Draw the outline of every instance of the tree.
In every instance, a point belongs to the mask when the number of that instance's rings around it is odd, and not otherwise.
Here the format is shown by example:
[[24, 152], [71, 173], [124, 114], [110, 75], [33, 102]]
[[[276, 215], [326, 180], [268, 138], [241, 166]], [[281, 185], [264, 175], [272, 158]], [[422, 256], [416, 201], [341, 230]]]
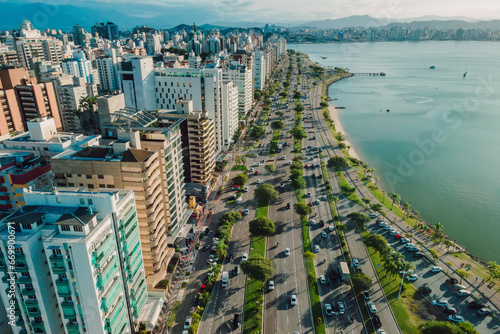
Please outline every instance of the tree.
[[259, 126], [253, 125], [249, 132], [248, 133], [249, 136], [256, 140], [262, 138], [265, 134], [265, 130], [264, 128]]
[[299, 170], [299, 171], [303, 169], [303, 165], [302, 162], [298, 161], [294, 161], [290, 166], [291, 171], [292, 170], [296, 169], [294, 170]]
[[267, 202], [271, 201], [275, 201], [279, 198], [279, 194], [277, 190], [275, 190], [273, 186], [268, 183], [264, 183], [255, 189], [254, 193], [255, 197], [260, 198], [258, 199]]
[[299, 102], [298, 104], [297, 102], [295, 109], [297, 112], [301, 112], [305, 109], [303, 105]]
[[315, 254], [310, 251], [306, 251], [308, 252], [305, 252], [303, 256], [305, 257], [303, 258], [307, 258], [314, 259], [316, 258], [316, 254]]
[[377, 203], [376, 204], [372, 204], [369, 206], [373, 209], [372, 210], [380, 212], [382, 210], [383, 206], [381, 204]]
[[95, 120], [94, 117], [94, 105], [97, 105], [96, 97], [90, 96], [85, 97], [80, 97], [79, 104], [75, 113], [79, 120], [83, 130], [88, 131], [92, 129]]
[[444, 244], [447, 248], [447, 252], [449, 252], [450, 247], [454, 246], [454, 242], [448, 239], [446, 239], [445, 241], [444, 239]]
[[372, 285], [372, 281], [371, 277], [363, 273], [357, 273], [353, 275], [352, 276], [352, 281], [354, 288], [358, 291], [368, 290]]
[[256, 100], [260, 100], [260, 99], [263, 95], [263, 94], [262, 90], [258, 89], [257, 88], [254, 92], [254, 99]]
[[363, 224], [370, 221], [370, 218], [364, 214], [363, 214], [359, 212], [353, 212], [349, 214], [346, 217], [353, 221], [360, 224]]
[[492, 279], [499, 279], [500, 277], [500, 265], [497, 264], [496, 261], [492, 261], [488, 262], [488, 268], [487, 268], [489, 272], [488, 281]]
[[461, 330], [461, 334], [479, 334], [479, 333], [470, 322], [465, 321], [457, 324], [455, 325]]
[[385, 271], [389, 273], [391, 281], [392, 281], [392, 277], [397, 275], [398, 271], [399, 273], [398, 265], [394, 259], [390, 258], [385, 262], [384, 267]]
[[419, 325], [420, 333], [423, 334], [461, 334], [461, 332], [459, 328], [455, 325], [449, 322], [445, 321], [426, 321]]
[[277, 130], [280, 129], [280, 130], [285, 128], [285, 125], [283, 121], [282, 120], [279, 120], [271, 122], [271, 127], [273, 130]]
[[334, 168], [337, 170], [339, 170], [342, 168], [347, 168], [349, 165], [348, 161], [344, 158], [339, 156], [335, 156], [331, 158], [330, 158], [327, 163], [327, 168], [331, 169]]
[[275, 114], [280, 117], [283, 117], [284, 116], [284, 112], [280, 111], [277, 111]]
[[395, 193], [392, 193], [388, 196], [390, 197], [392, 202], [391, 209], [392, 211], [394, 204], [394, 203], [398, 203], [401, 197], [399, 194]]
[[225, 243], [221, 242], [219, 242], [216, 246], [215, 254], [217, 258], [221, 259], [226, 257], [227, 255], [227, 251], [228, 247]]
[[341, 149], [345, 149], [347, 147], [345, 143], [341, 142], [340, 144], [339, 142], [339, 148]]
[[348, 196], [356, 191], [356, 188], [352, 188], [348, 186], [342, 185], [341, 187], [341, 191]]
[[463, 278], [467, 279], [468, 278], [471, 276], [471, 273], [465, 270], [461, 269], [457, 269], [456, 272], [461, 278], [460, 283], [461, 285], [462, 283]]
[[362, 200], [365, 204], [369, 205], [371, 201], [371, 199], [366, 197], [362, 198]]
[[240, 266], [243, 272], [248, 275], [252, 279], [257, 280], [263, 282], [267, 280], [273, 273], [272, 265], [270, 260], [261, 256], [261, 255], [256, 254], [250, 256], [247, 261], [241, 262]]
[[225, 212], [222, 216], [220, 220], [221, 221], [223, 222], [226, 221], [230, 222], [231, 224], [235, 222], [237, 220], [241, 219], [241, 213], [234, 211], [228, 211], [230, 212]]
[[266, 217], [261, 216], [261, 217], [251, 220], [249, 224], [249, 230], [252, 235], [259, 236], [267, 236], [271, 235], [275, 233], [275, 223]]
[[344, 232], [347, 230], [347, 226], [348, 225], [339, 223], [337, 224], [336, 225], [338, 231], [343, 233]]
[[233, 184], [237, 185], [241, 187], [245, 185], [248, 180], [248, 178], [247, 174], [243, 173], [241, 173], [236, 176], [236, 177], [233, 178]]
[[365, 243], [376, 250], [381, 254], [383, 254], [386, 250], [388, 248], [387, 243], [387, 239], [385, 238], [381, 235], [377, 234], [370, 234], [365, 237]]
[[402, 208], [404, 212], [404, 216], [403, 220], [407, 219], [406, 218], [406, 216], [411, 210], [411, 203], [407, 202], [405, 202], [402, 207]]
[[453, 267], [453, 263], [448, 261], [446, 262], [445, 262], [447, 266], [447, 274], [449, 270], [450, 267], [451, 269]]
[[291, 133], [293, 137], [298, 140], [303, 140], [301, 139], [307, 138], [307, 135], [305, 130], [300, 126], [296, 126], [291, 130], [290, 131], [290, 135]]
[[428, 251], [435, 260], [439, 259], [439, 255], [435, 249], [429, 248]]
[[294, 204], [294, 211], [302, 217], [309, 215], [312, 212], [312, 208], [303, 203], [298, 202]]

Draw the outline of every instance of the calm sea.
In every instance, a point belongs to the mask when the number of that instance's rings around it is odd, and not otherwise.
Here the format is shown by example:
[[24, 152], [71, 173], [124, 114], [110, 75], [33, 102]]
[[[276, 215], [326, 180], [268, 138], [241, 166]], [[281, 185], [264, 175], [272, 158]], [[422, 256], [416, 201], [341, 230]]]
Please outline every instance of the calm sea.
[[500, 43], [482, 42], [403, 42], [397, 43], [325, 44], [301, 44], [288, 47], [310, 55], [311, 60], [325, 66], [348, 68], [352, 73], [365, 72], [386, 72], [386, 77], [355, 76], [331, 85], [330, 96], [337, 99], [331, 102], [334, 106], [347, 108], [339, 111], [341, 121], [349, 141], [363, 160], [376, 169], [382, 185], [388, 192], [396, 192], [402, 196], [402, 201], [411, 203], [413, 208], [421, 212], [423, 219], [433, 224], [441, 222], [449, 236], [483, 259], [500, 262], [500, 177], [498, 173], [500, 169]]

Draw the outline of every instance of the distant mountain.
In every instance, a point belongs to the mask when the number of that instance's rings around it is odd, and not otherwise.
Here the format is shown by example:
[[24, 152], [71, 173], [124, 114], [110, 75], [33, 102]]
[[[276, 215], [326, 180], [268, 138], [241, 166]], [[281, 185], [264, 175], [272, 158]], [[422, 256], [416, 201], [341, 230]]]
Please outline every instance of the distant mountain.
[[236, 21], [230, 22], [232, 21], [218, 21], [214, 22], [209, 23], [214, 26], [225, 27], [225, 28], [229, 27], [238, 28], [252, 28], [256, 27], [261, 28], [265, 26], [265, 23], [259, 22], [254, 22]]
[[477, 22], [478, 20], [467, 17], [461, 16], [446, 17], [433, 15], [425, 15], [425, 16], [413, 18], [398, 19], [394, 19], [393, 21], [398, 22], [404, 22], [408, 23], [408, 22], [429, 21], [444, 21], [457, 20], [469, 22]]
[[410, 27], [420, 29], [427, 28], [431, 29], [454, 30], [461, 28], [462, 29], [500, 29], [500, 20], [483, 21], [473, 22], [468, 22], [461, 20], [451, 20], [445, 21], [432, 20], [428, 21], [415, 21], [407, 23], [392, 23], [388, 25], [388, 28], [393, 27]]
[[318, 21], [313, 21], [304, 23], [299, 25], [301, 27], [307, 26], [308, 27], [313, 27], [323, 29], [337, 29], [351, 27], [377, 27], [384, 26], [395, 21], [393, 20], [384, 19], [378, 18], [374, 18], [368, 15], [356, 15], [343, 18], [335, 19], [329, 19]]

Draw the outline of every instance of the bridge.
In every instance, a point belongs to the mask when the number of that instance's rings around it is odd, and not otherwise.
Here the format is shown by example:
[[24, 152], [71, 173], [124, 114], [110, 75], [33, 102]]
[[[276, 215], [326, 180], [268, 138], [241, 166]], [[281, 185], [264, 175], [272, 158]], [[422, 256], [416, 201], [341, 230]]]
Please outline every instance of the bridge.
[[351, 73], [352, 75], [357, 76], [386, 76], [386, 73], [384, 72], [373, 72], [371, 73]]

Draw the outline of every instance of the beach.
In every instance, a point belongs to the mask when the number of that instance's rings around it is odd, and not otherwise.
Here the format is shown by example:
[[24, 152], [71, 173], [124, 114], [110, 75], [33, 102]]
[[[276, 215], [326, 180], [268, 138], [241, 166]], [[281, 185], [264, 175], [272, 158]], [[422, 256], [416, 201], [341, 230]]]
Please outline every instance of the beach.
[[[335, 107], [330, 104], [328, 108], [330, 114], [330, 118], [334, 121], [336, 131], [341, 133], [345, 138], [345, 132], [342, 126], [338, 116], [338, 111]], [[350, 143], [346, 140], [344, 140], [344, 143], [350, 148], [346, 148], [347, 151], [350, 156], [359, 160], [361, 160]], [[326, 94], [328, 97], [328, 92]]]

